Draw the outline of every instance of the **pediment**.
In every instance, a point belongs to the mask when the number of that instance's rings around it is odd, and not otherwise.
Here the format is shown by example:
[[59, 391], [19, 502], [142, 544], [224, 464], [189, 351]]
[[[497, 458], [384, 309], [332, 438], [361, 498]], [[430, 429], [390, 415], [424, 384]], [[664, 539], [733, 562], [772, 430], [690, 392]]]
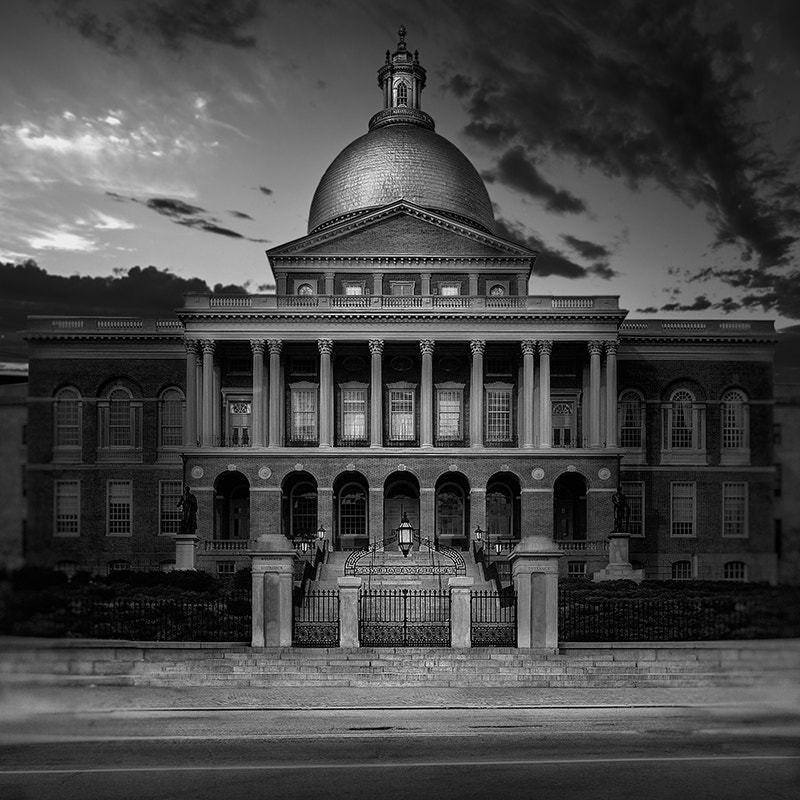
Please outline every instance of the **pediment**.
[[405, 202], [401, 201], [379, 209], [365, 212], [328, 228], [268, 251], [269, 258], [313, 256], [406, 256], [513, 258], [533, 258], [536, 253], [521, 246], [487, 233], [481, 229]]

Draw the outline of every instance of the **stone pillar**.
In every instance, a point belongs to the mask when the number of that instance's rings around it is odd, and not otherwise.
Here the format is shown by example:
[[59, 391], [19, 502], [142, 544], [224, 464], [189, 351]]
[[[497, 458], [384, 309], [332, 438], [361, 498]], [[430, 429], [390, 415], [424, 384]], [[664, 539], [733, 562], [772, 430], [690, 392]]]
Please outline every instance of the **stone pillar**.
[[420, 441], [421, 447], [433, 447], [433, 397], [432, 374], [432, 357], [435, 345], [434, 340], [426, 339], [420, 341], [419, 345], [422, 356], [422, 369], [420, 403]]
[[421, 282], [420, 295], [431, 295], [431, 273], [421, 273], [420, 276]]
[[516, 277], [517, 291], [518, 296], [528, 296], [528, 277], [526, 273], [518, 273]]
[[469, 500], [469, 510], [470, 530], [467, 531], [467, 536], [471, 545], [474, 540], [475, 530], [478, 526], [485, 532], [487, 528], [486, 517], [486, 489], [483, 487], [474, 487], [470, 489]]
[[269, 434], [269, 447], [278, 447], [281, 443], [280, 432], [281, 428], [280, 399], [281, 383], [280, 379], [282, 340], [268, 340], [267, 344], [269, 349], [270, 358], [269, 377], [269, 412], [268, 416]]
[[197, 545], [200, 540], [199, 537], [193, 534], [178, 534], [174, 536], [176, 548], [176, 553], [175, 570], [196, 570], [196, 559]]
[[184, 344], [186, 349], [186, 382], [185, 411], [184, 444], [188, 447], [197, 447], [197, 342], [193, 340], [186, 340]]
[[253, 383], [252, 388], [252, 421], [251, 442], [254, 447], [263, 447], [265, 443], [264, 428], [264, 359], [265, 340], [251, 339]]
[[601, 374], [600, 376], [602, 342], [594, 340], [587, 343], [590, 356], [589, 389], [589, 421], [590, 447], [600, 447], [600, 388]]
[[471, 340], [470, 345], [472, 357], [470, 393], [470, 443], [472, 448], [484, 448], [483, 426], [484, 413], [483, 409], [484, 391], [484, 363], [485, 341], [481, 340]]
[[383, 446], [383, 411], [382, 357], [384, 342], [380, 339], [369, 339], [369, 349], [371, 356], [370, 410], [370, 446], [375, 448]]
[[474, 583], [474, 579], [470, 577], [450, 577], [448, 584], [450, 589], [451, 601], [450, 617], [451, 623], [451, 648], [471, 648], [471, 588]]
[[213, 445], [213, 418], [214, 362], [215, 342], [211, 340], [202, 340], [203, 364], [203, 391], [202, 424], [202, 446], [209, 446]]
[[526, 340], [521, 343], [523, 355], [523, 384], [522, 403], [523, 407], [522, 422], [522, 447], [527, 448], [534, 448], [534, 358], [536, 342], [532, 340]]
[[617, 355], [618, 343], [614, 341], [605, 342], [606, 350], [606, 447], [613, 448], [618, 447], [617, 436]]
[[333, 503], [333, 488], [322, 486], [317, 488], [318, 494], [317, 517], [318, 517], [317, 528], [321, 523], [325, 528], [332, 535], [334, 530], [333, 521], [334, 514]]
[[432, 487], [421, 487], [420, 492], [420, 512], [419, 529], [418, 534], [423, 538], [427, 538], [432, 542], [436, 541], [435, 518], [435, 489]]
[[197, 425], [197, 430], [196, 443], [199, 445], [202, 440], [203, 395], [203, 356], [198, 342], [195, 363], [196, 383], [195, 402], [195, 417]]
[[333, 442], [333, 390], [331, 357], [333, 346], [333, 341], [329, 339], [318, 339], [317, 343], [320, 355], [320, 430], [319, 447], [331, 447]]
[[549, 340], [543, 340], [538, 342], [540, 357], [539, 384], [540, 388], [540, 433], [541, 439], [540, 448], [550, 448], [552, 444], [552, 406], [550, 394], [550, 358], [553, 342]]
[[324, 290], [325, 295], [333, 295], [335, 290], [334, 281], [334, 272], [325, 272], [324, 275]]
[[511, 553], [512, 573], [517, 599], [517, 646], [524, 649], [529, 648], [556, 650], [558, 646], [558, 560], [562, 554], [551, 539], [545, 536], [533, 536], [521, 540]]
[[252, 570], [252, 647], [289, 647], [292, 642], [293, 607], [292, 602], [295, 552], [284, 536], [273, 535], [258, 536], [254, 550], [248, 552], [251, 558]]
[[468, 280], [469, 278], [469, 292], [470, 296], [477, 296], [479, 291], [479, 277], [478, 273], [469, 273]]
[[212, 419], [212, 434], [214, 444], [219, 445], [222, 443], [221, 421], [222, 417], [221, 400], [222, 396], [221, 389], [221, 368], [219, 364], [215, 364], [213, 371]]
[[359, 596], [362, 578], [355, 576], [338, 577], [339, 597], [339, 648], [356, 648], [360, 647], [359, 636]]
[[384, 538], [384, 516], [383, 501], [384, 491], [383, 487], [370, 487], [369, 492], [369, 505], [368, 510], [369, 528], [368, 530], [370, 546], [381, 543]]

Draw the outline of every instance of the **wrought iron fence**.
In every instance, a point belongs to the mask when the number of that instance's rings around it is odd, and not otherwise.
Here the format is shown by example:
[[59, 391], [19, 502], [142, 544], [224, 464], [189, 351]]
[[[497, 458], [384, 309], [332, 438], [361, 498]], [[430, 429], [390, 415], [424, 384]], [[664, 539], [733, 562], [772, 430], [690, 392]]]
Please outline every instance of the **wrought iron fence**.
[[516, 595], [512, 587], [507, 587], [500, 591], [480, 590], [471, 592], [471, 642], [473, 646], [504, 646], [515, 647], [517, 643], [517, 616]]
[[182, 598], [134, 596], [104, 599], [97, 597], [70, 597], [54, 599], [50, 606], [17, 620], [5, 618], [3, 627], [8, 634], [77, 638], [114, 639], [141, 641], [195, 641], [238, 642], [251, 641], [251, 610], [250, 591], [241, 591], [217, 598]]
[[450, 590], [403, 589], [376, 589], [364, 591], [359, 596], [359, 636], [362, 646], [435, 646], [442, 647], [450, 645]]
[[292, 643], [298, 647], [339, 647], [339, 593], [337, 589], [322, 590], [310, 590], [302, 598], [302, 602], [294, 607]]
[[774, 627], [769, 622], [769, 611], [756, 602], [732, 597], [661, 597], [653, 598], [599, 597], [583, 597], [579, 594], [561, 591], [559, 601], [559, 640], [564, 641], [668, 641], [747, 639], [780, 636], [780, 618], [776, 617]]

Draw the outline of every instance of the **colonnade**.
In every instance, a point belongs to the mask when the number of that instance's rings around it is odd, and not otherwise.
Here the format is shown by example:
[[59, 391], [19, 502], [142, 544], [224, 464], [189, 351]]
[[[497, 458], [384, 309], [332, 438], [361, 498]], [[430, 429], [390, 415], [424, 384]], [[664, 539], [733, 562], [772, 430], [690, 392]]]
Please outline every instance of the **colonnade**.
[[[220, 368], [214, 361], [216, 341], [204, 340], [186, 340], [186, 397], [185, 446], [212, 446], [220, 441]], [[250, 339], [252, 358], [252, 447], [282, 447], [283, 405], [282, 339]], [[521, 340], [523, 368], [520, 417], [519, 446], [525, 449], [552, 448], [551, 383], [551, 358], [553, 340]], [[617, 447], [617, 341], [592, 340], [587, 343], [589, 356], [588, 417], [588, 443], [590, 448]], [[327, 338], [317, 339], [319, 359], [319, 448], [334, 446], [334, 389], [332, 359], [334, 341]], [[471, 448], [484, 448], [483, 417], [485, 340], [474, 339], [469, 342], [471, 355], [470, 384], [471, 411], [469, 425]], [[436, 344], [434, 339], [419, 340], [421, 360], [420, 393], [420, 447], [431, 448], [434, 442], [433, 360]], [[370, 365], [370, 448], [383, 447], [383, 361], [384, 339], [369, 339]], [[605, 374], [605, 441], [602, 440], [601, 399], [604, 370]], [[538, 443], [536, 437], [534, 400], [538, 370]], [[267, 353], [269, 357], [268, 369], [264, 361]], [[606, 364], [600, 364], [604, 352]]]

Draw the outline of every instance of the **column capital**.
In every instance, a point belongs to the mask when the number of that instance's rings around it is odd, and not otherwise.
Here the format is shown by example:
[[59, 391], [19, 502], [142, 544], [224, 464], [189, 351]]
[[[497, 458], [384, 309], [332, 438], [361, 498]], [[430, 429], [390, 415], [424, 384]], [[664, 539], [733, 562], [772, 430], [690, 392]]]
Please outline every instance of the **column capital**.
[[607, 356], [616, 355], [618, 351], [618, 343], [615, 339], [611, 341], [605, 341], [605, 347]]
[[329, 339], [318, 339], [317, 342], [318, 349], [320, 354], [325, 354], [330, 355], [333, 350], [333, 340]]
[[473, 356], [478, 355], [483, 355], [485, 352], [486, 344], [485, 340], [470, 340], [470, 349]]
[[250, 344], [253, 355], [262, 354], [265, 352], [265, 346], [266, 342], [262, 339], [250, 339]]
[[538, 346], [540, 355], [545, 355], [549, 356], [552, 352], [553, 342], [552, 340], [538, 340]]
[[213, 355], [216, 348], [216, 344], [215, 340], [207, 339], [201, 341], [201, 346], [203, 354], [209, 354]]
[[533, 356], [535, 353], [537, 341], [533, 340], [523, 340], [521, 343], [521, 348], [523, 355], [529, 355]]
[[282, 351], [283, 345], [282, 340], [276, 339], [267, 340], [267, 344], [269, 351], [271, 355], [280, 355]]
[[603, 342], [599, 340], [592, 340], [587, 343], [589, 354], [593, 356], [598, 355], [602, 352]]
[[335, 277], [335, 273], [331, 271], [327, 271], [323, 273], [323, 277], [328, 280], [332, 279]]
[[419, 342], [420, 351], [422, 355], [432, 355], [434, 351], [435, 347], [435, 340], [429, 339], [424, 339]]
[[372, 355], [382, 355], [384, 347], [384, 340], [380, 339], [369, 339], [368, 342], [369, 350]]
[[199, 344], [197, 340], [185, 339], [184, 344], [187, 355], [192, 354], [198, 354], [198, 346]]

